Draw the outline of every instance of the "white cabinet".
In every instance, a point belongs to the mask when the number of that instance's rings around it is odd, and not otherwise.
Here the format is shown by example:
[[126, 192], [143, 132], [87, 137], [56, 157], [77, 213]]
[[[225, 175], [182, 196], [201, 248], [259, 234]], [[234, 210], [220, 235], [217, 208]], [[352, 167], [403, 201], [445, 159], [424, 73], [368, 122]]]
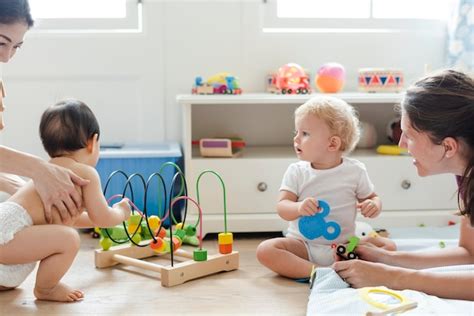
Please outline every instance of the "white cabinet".
[[[233, 232], [274, 231], [285, 229], [288, 224], [279, 218], [275, 210], [275, 206], [282, 177], [289, 164], [297, 161], [292, 144], [294, 125], [293, 110], [314, 95], [296, 95], [245, 94], [241, 95], [177, 95], [177, 102], [182, 105], [183, 121], [183, 146], [186, 177], [190, 196], [196, 197], [196, 180], [202, 171], [210, 169], [220, 174], [225, 182], [227, 194], [227, 218], [229, 230]], [[360, 160], [365, 164], [383, 202], [383, 212], [380, 218], [368, 221], [375, 226], [390, 227], [404, 225], [419, 225], [446, 224], [451, 219], [450, 212], [456, 209], [456, 187], [454, 177], [450, 175], [443, 175], [426, 178], [420, 178], [417, 174], [411, 158], [407, 156], [387, 156], [377, 155], [374, 150], [356, 150], [351, 156]], [[379, 143], [386, 143], [385, 131], [387, 123], [395, 116], [394, 105], [402, 99], [400, 94], [341, 93], [336, 95], [356, 107], [360, 114], [361, 120], [374, 124], [379, 136]], [[203, 212], [203, 232], [218, 232], [223, 230], [224, 217], [222, 188], [218, 179], [208, 174], [202, 177], [200, 185], [200, 202]], [[191, 147], [192, 140], [213, 137], [231, 137], [236, 136], [243, 138], [247, 146], [238, 158], [204, 158], [199, 155], [199, 149]], [[188, 218], [192, 221], [196, 218], [195, 210], [190, 208]]]

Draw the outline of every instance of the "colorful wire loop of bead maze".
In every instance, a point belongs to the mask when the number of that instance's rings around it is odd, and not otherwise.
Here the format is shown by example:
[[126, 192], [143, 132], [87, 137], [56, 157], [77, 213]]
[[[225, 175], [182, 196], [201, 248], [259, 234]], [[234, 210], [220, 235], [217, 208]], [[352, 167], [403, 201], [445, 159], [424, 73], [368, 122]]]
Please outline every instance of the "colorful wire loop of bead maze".
[[[197, 201], [187, 196], [187, 187], [183, 172], [173, 163], [165, 163], [158, 172], [152, 174], [146, 182], [142, 175], [135, 173], [129, 176], [124, 171], [118, 170], [111, 173], [104, 188], [104, 195], [106, 195], [109, 183], [117, 176], [121, 176], [126, 179], [122, 194], [115, 194], [108, 199], [109, 204], [113, 199], [125, 197], [128, 190], [130, 193], [130, 203], [132, 210], [132, 214], [128, 221], [122, 223], [122, 227], [108, 228], [100, 228], [102, 249], [95, 250], [95, 264], [98, 269], [123, 264], [157, 272], [160, 274], [162, 286], [169, 287], [181, 284], [187, 281], [224, 271], [231, 271], [239, 268], [239, 253], [232, 250], [233, 238], [232, 233], [227, 231], [226, 190], [222, 179], [215, 171], [207, 170], [202, 172], [196, 182]], [[207, 173], [212, 173], [219, 179], [222, 185], [224, 197], [224, 232], [218, 235], [219, 254], [208, 255], [207, 250], [202, 248], [202, 211], [199, 201], [199, 183], [202, 176]], [[154, 178], [159, 179], [165, 199], [164, 206], [162, 218], [154, 215], [148, 217], [147, 210], [147, 201], [150, 184]], [[133, 179], [139, 179], [139, 183], [144, 186], [143, 211], [139, 210], [135, 203], [135, 197], [132, 185]], [[187, 212], [188, 201], [192, 202], [196, 207], [199, 213], [198, 219], [194, 226], [185, 224]], [[161, 173], [164, 167], [173, 166], [177, 171], [172, 180], [169, 195], [167, 194], [165, 182]], [[185, 250], [181, 247], [186, 237], [195, 236], [199, 224], [198, 248], [192, 252]], [[180, 201], [184, 201], [183, 221], [178, 223], [172, 212], [174, 205]], [[164, 265], [140, 260], [156, 256], [170, 257], [170, 265]], [[179, 178], [181, 182], [181, 191], [175, 195], [173, 191]], [[163, 225], [169, 216], [170, 224], [167, 231]], [[175, 224], [175, 231], [171, 224]], [[179, 262], [175, 264], [175, 257]]]

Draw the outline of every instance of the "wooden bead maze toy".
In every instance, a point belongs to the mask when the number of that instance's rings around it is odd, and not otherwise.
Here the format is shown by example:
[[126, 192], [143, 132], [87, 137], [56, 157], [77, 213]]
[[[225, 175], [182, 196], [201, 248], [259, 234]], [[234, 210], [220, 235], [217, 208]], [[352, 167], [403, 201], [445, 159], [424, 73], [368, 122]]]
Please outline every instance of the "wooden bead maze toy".
[[[232, 233], [227, 232], [226, 209], [224, 205], [224, 214], [225, 232], [219, 235], [219, 254], [208, 255], [207, 250], [202, 248], [202, 211], [199, 201], [199, 192], [197, 201], [183, 194], [187, 194], [187, 188], [183, 173], [178, 166], [173, 163], [165, 163], [159, 171], [151, 175], [147, 181], [139, 174], [133, 174], [129, 177], [122, 171], [115, 171], [109, 177], [104, 189], [105, 196], [108, 184], [114, 176], [121, 175], [127, 178], [122, 195], [115, 195], [109, 198], [109, 202], [115, 198], [124, 196], [129, 188], [131, 195], [132, 216], [118, 228], [104, 228], [100, 229], [102, 237], [101, 241], [102, 249], [95, 250], [95, 264], [97, 268], [104, 268], [122, 264], [136, 267], [160, 273], [162, 286], [169, 287], [181, 284], [187, 281], [203, 277], [220, 272], [238, 269], [239, 263], [239, 253], [232, 250]], [[156, 216], [147, 216], [147, 194], [151, 182], [155, 176], [159, 179], [163, 189], [165, 200], [164, 206], [168, 206], [167, 211], [163, 210], [163, 218]], [[134, 197], [131, 181], [135, 178], [140, 179], [144, 187], [144, 203], [143, 212], [139, 211], [134, 202]], [[177, 171], [172, 180], [168, 202], [166, 203], [166, 188], [164, 180], [160, 173], [162, 168], [170, 165], [175, 167]], [[185, 224], [188, 200], [196, 206], [199, 213], [198, 221], [194, 226]], [[197, 225], [199, 225], [198, 248], [191, 252], [180, 248], [186, 237], [195, 235]], [[184, 201], [183, 222], [177, 223], [172, 211], [175, 204], [180, 201]], [[156, 256], [170, 257], [170, 265], [164, 265], [140, 260]], [[196, 183], [197, 193], [200, 178], [204, 174], [209, 172], [214, 174], [220, 179], [223, 188], [225, 205], [225, 186], [220, 176], [212, 170], [202, 172]], [[182, 184], [180, 193], [173, 197], [173, 189], [179, 176]], [[170, 224], [167, 232], [163, 225], [169, 216]], [[181, 262], [175, 264], [175, 258]], [[174, 231], [172, 223], [176, 224]]]

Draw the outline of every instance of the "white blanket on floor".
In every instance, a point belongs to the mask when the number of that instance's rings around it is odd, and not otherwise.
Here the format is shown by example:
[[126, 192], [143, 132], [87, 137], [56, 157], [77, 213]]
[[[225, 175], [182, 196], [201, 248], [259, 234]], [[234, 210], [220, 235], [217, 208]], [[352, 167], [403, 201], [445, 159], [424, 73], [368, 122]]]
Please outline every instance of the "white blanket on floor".
[[[318, 268], [316, 277], [313, 288], [310, 293], [307, 311], [307, 315], [352, 315], [350, 316], [363, 315], [369, 311], [381, 311], [381, 309], [375, 307], [366, 302], [362, 297], [359, 289], [350, 288], [348, 284], [343, 281], [333, 269], [329, 268]], [[417, 308], [404, 312], [403, 315], [465, 315], [474, 316], [474, 302], [468, 301], [443, 299], [417, 291], [410, 290], [394, 291], [400, 293], [408, 299], [418, 303]], [[451, 231], [457, 231], [457, 227], [452, 227], [443, 232], [438, 239], [436, 233], [428, 239], [419, 239], [415, 230], [414, 236], [410, 231], [403, 232], [403, 239], [394, 239], [399, 250], [416, 251], [426, 251], [432, 249], [439, 249], [442, 241], [442, 246], [451, 247], [457, 244], [457, 240], [452, 238]], [[474, 274], [474, 265], [466, 265], [462, 266], [456, 266], [435, 268], [426, 270], [434, 271], [439, 273], [457, 271], [472, 271]], [[426, 235], [427, 231], [421, 231], [421, 235]]]

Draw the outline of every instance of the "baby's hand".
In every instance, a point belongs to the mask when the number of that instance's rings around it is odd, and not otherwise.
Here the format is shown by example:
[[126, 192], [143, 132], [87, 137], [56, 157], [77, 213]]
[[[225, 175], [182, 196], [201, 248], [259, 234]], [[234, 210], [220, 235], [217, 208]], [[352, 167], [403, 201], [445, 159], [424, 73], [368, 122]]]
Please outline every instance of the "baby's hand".
[[298, 207], [298, 213], [302, 216], [311, 216], [319, 212], [319, 205], [316, 199], [314, 198], [306, 198], [306, 199], [302, 201]]
[[357, 204], [357, 208], [360, 208], [361, 213], [364, 217], [371, 218], [377, 217], [380, 214], [381, 210], [378, 204], [374, 201], [370, 199], [367, 199]]
[[116, 208], [120, 209], [123, 213], [124, 217], [124, 221], [128, 219], [129, 218], [131, 214], [131, 210], [128, 198], [123, 198], [121, 201], [113, 205], [113, 208]]

